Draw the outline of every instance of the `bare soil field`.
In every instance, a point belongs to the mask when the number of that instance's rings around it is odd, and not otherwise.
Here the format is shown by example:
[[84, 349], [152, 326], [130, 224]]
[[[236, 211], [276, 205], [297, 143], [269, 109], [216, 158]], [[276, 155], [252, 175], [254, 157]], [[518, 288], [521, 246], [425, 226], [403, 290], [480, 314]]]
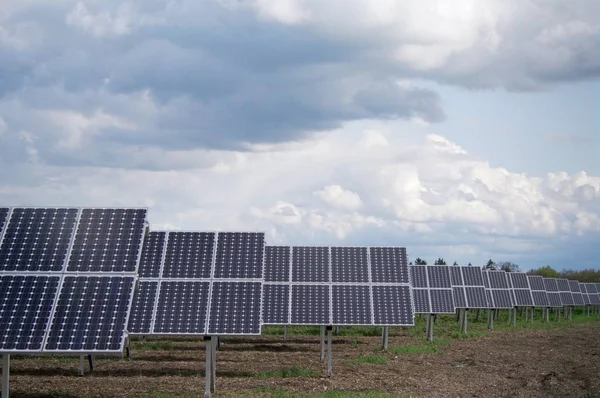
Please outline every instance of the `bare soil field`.
[[[390, 329], [390, 352], [382, 352], [380, 336], [335, 336], [333, 340], [333, 377], [324, 377], [326, 364], [320, 361], [318, 335], [290, 335], [286, 342], [281, 335], [269, 335], [253, 338], [224, 338], [218, 353], [216, 397], [284, 397], [288, 396], [359, 397], [600, 397], [600, 322], [595, 321], [548, 329], [507, 329], [486, 333], [475, 333], [469, 339], [443, 336], [434, 344], [425, 343], [420, 329]], [[77, 378], [78, 357], [14, 357], [11, 366], [11, 397], [141, 397], [204, 396], [204, 345], [201, 339], [149, 339], [142, 342], [133, 341], [131, 359], [97, 358], [94, 372]]]

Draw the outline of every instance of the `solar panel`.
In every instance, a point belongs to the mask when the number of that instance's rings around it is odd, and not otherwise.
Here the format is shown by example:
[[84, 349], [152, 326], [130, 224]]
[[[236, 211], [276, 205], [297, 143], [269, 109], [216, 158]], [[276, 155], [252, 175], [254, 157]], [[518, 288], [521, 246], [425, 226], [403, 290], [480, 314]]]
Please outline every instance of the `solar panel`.
[[[261, 331], [261, 302], [262, 282], [254, 282], [228, 281], [226, 282], [213, 282], [210, 309], [210, 316], [208, 326], [208, 333], [211, 335], [237, 335], [241, 334], [248, 335], [259, 335]], [[243, 271], [244, 274], [254, 275], [254, 271], [250, 272]]]
[[0, 325], [0, 352], [20, 351], [25, 352], [37, 352], [41, 351], [46, 330], [60, 281], [60, 276], [49, 276], [33, 275], [29, 276], [17, 275], [0, 275]]
[[558, 291], [558, 286], [555, 278], [544, 278], [544, 282], [550, 307], [562, 307], [563, 305], [561, 297]]
[[286, 284], [263, 284], [263, 324], [282, 325], [289, 324], [289, 310], [290, 298], [289, 296], [290, 286]]
[[168, 232], [166, 251], [164, 258], [164, 266], [162, 276], [164, 278], [194, 278], [198, 279], [202, 278], [206, 279], [211, 277], [211, 270], [213, 259], [213, 252], [215, 244], [215, 233], [205, 232]]
[[369, 282], [369, 273], [368, 252], [366, 247], [331, 247], [331, 260], [332, 282]]
[[295, 282], [329, 282], [330, 267], [329, 264], [329, 247], [293, 247], [292, 264], [292, 280]]
[[520, 307], [533, 307], [534, 305], [533, 297], [531, 291], [527, 274], [518, 272], [511, 272], [507, 273], [510, 283], [512, 287], [513, 297], [515, 306]]
[[330, 302], [329, 285], [292, 285], [292, 306], [291, 323], [298, 325], [326, 325], [330, 324]]
[[430, 304], [429, 293], [427, 289], [414, 288], [413, 291], [414, 309], [415, 313], [428, 314], [432, 313]]
[[588, 293], [584, 283], [579, 283], [581, 292], [582, 292], [582, 296], [584, 300], [584, 303], [587, 307], [587, 305], [591, 305], [591, 301]]
[[409, 283], [408, 264], [405, 248], [395, 247], [372, 247], [369, 249], [370, 253], [370, 259], [372, 270], [372, 283], [398, 283], [407, 284]]
[[557, 278], [556, 281], [560, 296], [563, 306], [571, 306], [575, 305], [575, 303], [568, 280], [563, 278]]
[[160, 275], [160, 271], [162, 262], [166, 236], [166, 232], [149, 232], [145, 237], [140, 260], [140, 265], [138, 271], [138, 275], [143, 278], [158, 278]]
[[265, 251], [265, 262], [264, 281], [289, 282], [290, 259], [291, 251], [291, 247], [281, 246], [266, 246]]
[[484, 286], [481, 268], [477, 267], [469, 266], [460, 266], [463, 275], [464, 285], [467, 286]]
[[411, 276], [412, 284], [413, 288], [428, 288], [427, 275], [426, 266], [417, 265], [415, 266], [410, 266], [409, 268]]
[[152, 325], [153, 315], [159, 282], [157, 281], [139, 281], [135, 291], [127, 330], [131, 334], [147, 335], [152, 333]]
[[528, 279], [527, 274], [519, 272], [509, 272], [508, 275], [511, 281], [513, 289], [530, 289], [530, 285]]
[[589, 297], [591, 305], [600, 305], [600, 296], [598, 292], [596, 284], [592, 283], [584, 283], [585, 287]]
[[161, 280], [160, 285], [160, 289], [154, 324], [154, 334], [201, 335], [205, 334], [205, 330], [208, 299], [210, 288], [210, 282], [206, 281], [180, 280]]
[[93, 352], [102, 351], [119, 353], [123, 352], [124, 338], [135, 279], [135, 276], [75, 276], [65, 275], [56, 303], [44, 349], [47, 352]]
[[430, 289], [429, 293], [431, 298], [431, 309], [432, 313], [437, 314], [446, 314], [455, 312], [455, 308], [453, 298], [453, 294], [452, 289]]
[[264, 233], [238, 233], [226, 232], [218, 234], [218, 238], [215, 262], [214, 278], [249, 279], [253, 278], [258, 279], [263, 277], [262, 273], [263, 269], [265, 241]]
[[513, 293], [510, 288], [509, 277], [505, 271], [487, 270], [482, 271], [482, 275], [486, 289], [486, 301], [489, 307], [489, 308], [500, 309], [513, 308], [515, 304]]
[[544, 283], [544, 279], [542, 276], [534, 275], [528, 275], [528, 277], [530, 285], [532, 291], [546, 291], [546, 288]]
[[414, 319], [413, 308], [411, 304], [410, 286], [384, 285], [373, 286], [373, 300], [374, 324], [380, 326], [392, 325], [395, 326], [414, 326]]
[[466, 295], [464, 287], [460, 286], [453, 286], [453, 292], [454, 304], [455, 308], [468, 308], [467, 302], [466, 299]]
[[498, 309], [503, 308], [514, 308], [513, 299], [510, 290], [502, 289], [490, 289], [493, 300], [494, 308]]
[[78, 209], [54, 208], [13, 208], [11, 215], [6, 227], [0, 247], [0, 271], [17, 271], [21, 272], [34, 271], [61, 271], [69, 253], [69, 247], [77, 221]]
[[462, 275], [461, 268], [460, 266], [454, 266], [450, 268], [451, 274], [451, 282], [453, 286], [464, 286]]
[[484, 287], [466, 286], [465, 291], [467, 298], [468, 308], [488, 308], [488, 305]]
[[372, 324], [371, 304], [370, 290], [369, 286], [351, 285], [332, 285], [332, 296], [333, 324], [338, 325], [368, 325]]
[[2, 232], [7, 220], [8, 216], [10, 212], [10, 208], [6, 207], [0, 207], [0, 237], [2, 236]]
[[82, 209], [67, 269], [70, 272], [137, 272], [145, 226], [146, 216], [146, 209]]
[[432, 266], [428, 266], [427, 268], [429, 287], [432, 288], [440, 288], [451, 289], [452, 286], [450, 276], [449, 266], [440, 266], [434, 265]]
[[585, 304], [584, 298], [581, 292], [578, 281], [570, 280], [568, 282], [569, 284], [575, 306], [584, 306]]
[[533, 307], [534, 305], [533, 297], [532, 296], [532, 292], [528, 289], [513, 289], [515, 302], [515, 306], [522, 307]]

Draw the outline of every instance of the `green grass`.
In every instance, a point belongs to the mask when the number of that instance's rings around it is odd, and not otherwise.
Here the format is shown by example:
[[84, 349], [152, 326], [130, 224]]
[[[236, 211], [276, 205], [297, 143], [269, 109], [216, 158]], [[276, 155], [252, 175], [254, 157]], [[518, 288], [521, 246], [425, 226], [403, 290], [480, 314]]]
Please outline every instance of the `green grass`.
[[362, 355], [357, 358], [358, 359], [347, 361], [348, 363], [359, 364], [387, 364], [388, 360], [388, 357], [381, 355]]
[[280, 378], [285, 378], [308, 377], [319, 377], [322, 375], [320, 373], [312, 369], [307, 368], [303, 368], [296, 366], [290, 368], [279, 369], [271, 371], [267, 371], [255, 374], [254, 377], [259, 379]]

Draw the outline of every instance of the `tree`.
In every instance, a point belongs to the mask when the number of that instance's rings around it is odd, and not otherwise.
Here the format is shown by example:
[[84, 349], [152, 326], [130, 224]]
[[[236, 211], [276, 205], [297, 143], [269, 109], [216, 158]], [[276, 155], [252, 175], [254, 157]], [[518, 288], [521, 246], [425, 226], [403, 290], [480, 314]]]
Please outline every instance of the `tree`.
[[506, 262], [500, 262], [496, 263], [496, 268], [507, 272], [520, 272], [520, 269], [518, 264], [513, 263], [509, 261], [504, 261]]
[[468, 266], [472, 266], [471, 261], [470, 263], [469, 261]]
[[457, 266], [459, 264], [455, 261], [453, 264], [453, 266]]
[[422, 258], [417, 258], [414, 263], [416, 264], [414, 265], [427, 265], [427, 262], [426, 261], [421, 259]]
[[561, 274], [550, 266], [546, 265], [537, 269], [534, 269], [528, 272], [528, 274], [537, 275], [542, 276], [546, 278], [560, 278]]
[[483, 268], [485, 269], [492, 270], [496, 270], [496, 263], [491, 259], [489, 259], [487, 263]]
[[434, 265], [446, 265], [446, 263], [444, 259], [442, 258], [438, 258], [434, 263]]

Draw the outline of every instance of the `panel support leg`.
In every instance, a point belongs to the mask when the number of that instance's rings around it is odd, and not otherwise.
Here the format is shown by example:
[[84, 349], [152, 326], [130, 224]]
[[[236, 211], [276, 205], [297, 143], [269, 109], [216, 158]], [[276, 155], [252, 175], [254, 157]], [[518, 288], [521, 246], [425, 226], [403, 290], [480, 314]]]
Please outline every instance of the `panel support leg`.
[[488, 312], [488, 328], [490, 331], [494, 331], [494, 311], [493, 309], [489, 309]]
[[2, 390], [1, 398], [9, 398], [9, 391], [10, 363], [10, 354], [2, 354]]
[[327, 329], [327, 376], [330, 377], [332, 376], [332, 330], [332, 326], [328, 326]]
[[211, 380], [210, 378], [211, 384], [211, 391], [213, 394], [216, 390], [216, 368], [217, 348], [219, 340], [219, 339], [218, 335], [217, 337], [211, 337], [212, 342], [211, 347], [212, 345], [211, 366]]
[[325, 357], [325, 349], [324, 351], [325, 345], [325, 326], [321, 326], [320, 329], [320, 357], [321, 361], [324, 361]]
[[287, 326], [284, 326], [284, 341], [287, 341]]
[[90, 369], [90, 373], [93, 372], [94, 368], [94, 362], [95, 358], [94, 355], [90, 354], [88, 354], [88, 361]]
[[383, 351], [387, 351], [389, 346], [389, 328], [387, 327], [383, 327], [382, 332], [382, 349]]
[[128, 334], [125, 339], [125, 343], [126, 357], [128, 359], [130, 359], [130, 338]]
[[468, 311], [467, 309], [463, 309], [463, 319], [462, 332], [463, 334], [467, 334], [468, 332]]
[[211, 393], [212, 363], [213, 365], [212, 358], [212, 352], [213, 354], [212, 345], [212, 340], [210, 336], [205, 336], [204, 338], [206, 346], [205, 370], [205, 389], [204, 398], [211, 398]]
[[84, 376], [85, 362], [85, 358], [83, 354], [81, 354], [80, 357], [79, 365], [78, 370], [77, 372], [78, 376]]

